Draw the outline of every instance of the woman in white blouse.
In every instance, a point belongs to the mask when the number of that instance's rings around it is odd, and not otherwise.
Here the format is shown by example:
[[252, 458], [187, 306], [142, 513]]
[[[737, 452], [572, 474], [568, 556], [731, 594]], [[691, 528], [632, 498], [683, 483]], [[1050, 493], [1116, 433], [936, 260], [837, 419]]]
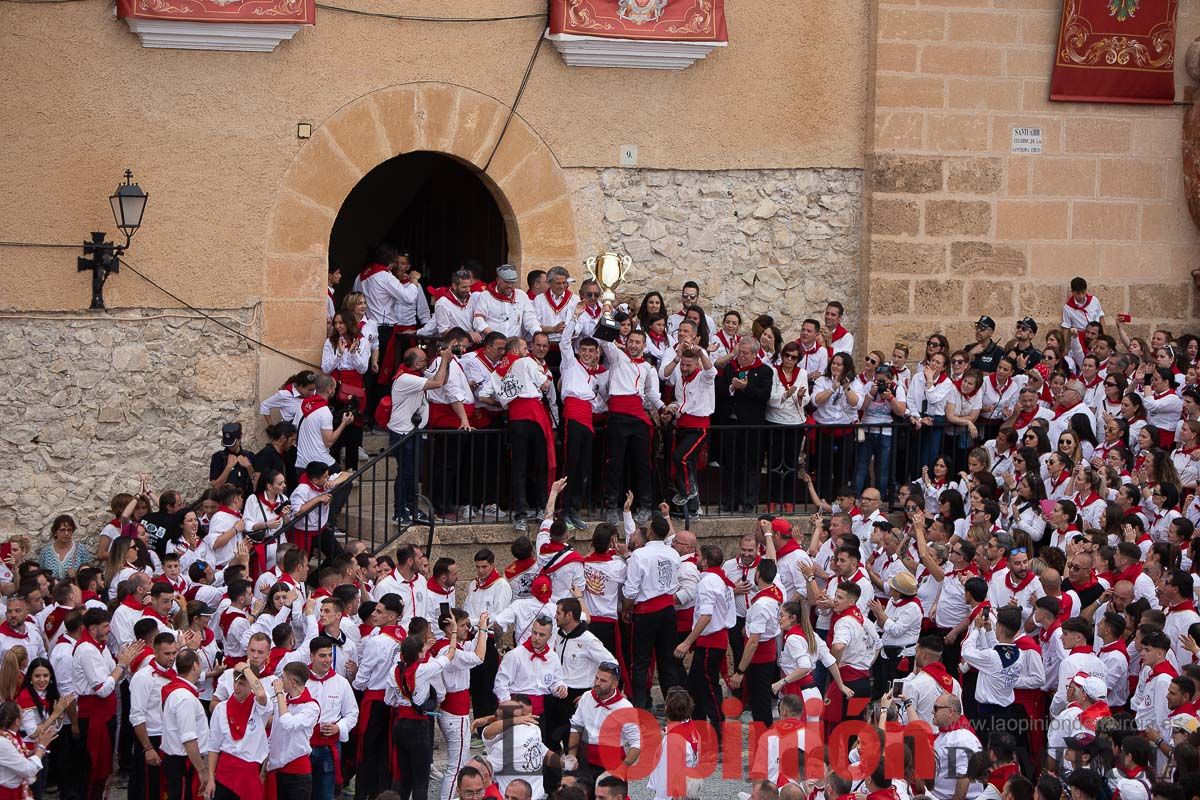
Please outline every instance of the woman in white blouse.
[[54, 726], [46, 727], [30, 746], [23, 741], [20, 732], [22, 717], [21, 710], [15, 702], [2, 702], [0, 706], [0, 792], [11, 797], [31, 797], [30, 788], [41, 770], [49, 745], [59, 732]]
[[344, 311], [334, 315], [332, 334], [324, 342], [321, 362], [323, 371], [338, 380], [339, 385], [335, 399], [333, 426], [338, 429], [345, 413], [357, 414], [354, 423], [345, 427], [330, 451], [333, 458], [351, 470], [357, 469], [365, 421], [366, 395], [364, 376], [371, 362], [370, 344], [361, 333], [352, 314]]
[[255, 617], [254, 621], [247, 631], [246, 640], [255, 633], [263, 633], [270, 637], [275, 626], [291, 621], [293, 603], [297, 598], [296, 589], [289, 584], [280, 582], [273, 585], [267, 593], [265, 604]]
[[800, 355], [800, 346], [793, 341], [783, 346], [779, 365], [773, 367], [771, 392], [766, 413], [766, 421], [774, 427], [768, 433], [769, 484], [768, 489], [768, 502], [787, 505], [795, 503], [795, 479], [800, 448], [803, 442], [802, 426], [807, 421], [804, 408], [807, 397], [807, 372], [798, 366]]
[[926, 429], [920, 436], [919, 451], [919, 462], [921, 466], [930, 467], [942, 448], [943, 427], [946, 419], [945, 415], [946, 403], [955, 387], [945, 372], [946, 356], [941, 352], [934, 352], [929, 354], [923, 368], [913, 376], [909, 389], [907, 411], [915, 430]]
[[246, 534], [251, 543], [252, 574], [256, 575], [275, 567], [277, 544], [274, 540], [261, 545], [255, 543], [268, 538], [272, 530], [276, 530], [291, 517], [291, 509], [286, 496], [286, 476], [279, 472], [272, 470], [264, 473], [261, 484], [264, 490], [247, 498], [242, 511], [246, 527]]
[[[36, 741], [41, 734], [48, 730], [58, 732], [66, 721], [64, 716], [75, 701], [75, 694], [60, 696], [51, 664], [46, 658], [35, 658], [26, 670], [24, 687], [15, 700], [21, 711], [21, 735], [25, 742]], [[35, 797], [42, 797], [46, 778], [46, 770], [40, 770], [32, 790]]]
[[260, 413], [264, 418], [268, 426], [280, 420], [297, 422], [301, 416], [300, 407], [303, 399], [312, 395], [315, 391], [316, 373], [310, 370], [306, 370], [289, 377], [280, 388], [260, 404]]
[[857, 422], [857, 409], [861, 397], [851, 389], [855, 371], [852, 357], [845, 353], [836, 353], [828, 364], [824, 375], [816, 379], [813, 387], [814, 421], [821, 425], [848, 425]]

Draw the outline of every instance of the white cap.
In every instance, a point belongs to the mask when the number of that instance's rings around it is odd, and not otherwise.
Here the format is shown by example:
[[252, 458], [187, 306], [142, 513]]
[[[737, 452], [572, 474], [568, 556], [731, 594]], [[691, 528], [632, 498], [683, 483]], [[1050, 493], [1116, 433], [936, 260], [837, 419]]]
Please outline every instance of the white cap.
[[1145, 786], [1142, 782], [1135, 780], [1123, 778], [1117, 781], [1116, 788], [1122, 800], [1150, 800], [1148, 793]]
[[1108, 689], [1106, 682], [1102, 679], [1096, 676], [1079, 673], [1073, 677], [1072, 682], [1079, 687], [1090, 697], [1095, 700], [1102, 700], [1107, 697]]

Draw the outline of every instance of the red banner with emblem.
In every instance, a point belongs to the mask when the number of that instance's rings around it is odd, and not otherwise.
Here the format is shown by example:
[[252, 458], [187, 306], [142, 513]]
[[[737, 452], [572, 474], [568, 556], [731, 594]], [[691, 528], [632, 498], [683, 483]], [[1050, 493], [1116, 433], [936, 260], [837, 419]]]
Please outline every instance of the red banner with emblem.
[[120, 18], [206, 22], [315, 24], [315, 0], [117, 0], [117, 11]]
[[1064, 0], [1059, 38], [1050, 91], [1050, 100], [1142, 104], [1168, 104], [1174, 102], [1174, 77], [1177, 0]]
[[724, 42], [728, 40], [724, 10], [724, 0], [551, 0], [549, 33], [624, 39], [689, 42]]

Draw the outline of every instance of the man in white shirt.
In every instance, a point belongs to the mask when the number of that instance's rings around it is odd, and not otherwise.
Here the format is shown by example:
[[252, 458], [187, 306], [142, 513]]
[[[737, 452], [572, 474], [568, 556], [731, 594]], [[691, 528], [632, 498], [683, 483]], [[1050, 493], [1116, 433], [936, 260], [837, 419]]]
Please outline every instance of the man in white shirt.
[[310, 757], [313, 770], [312, 800], [332, 800], [336, 790], [343, 782], [341, 770], [342, 745], [349, 740], [350, 732], [355, 728], [359, 713], [352, 688], [347, 679], [333, 669], [334, 640], [320, 634], [309, 643], [311, 665], [306, 689], [320, 707], [319, 719], [311, 735], [312, 752]]
[[273, 717], [269, 740], [269, 753], [266, 769], [275, 774], [267, 779], [276, 781], [278, 798], [286, 798], [297, 792], [297, 796], [310, 796], [312, 784], [310, 755], [312, 751], [311, 738], [320, 716], [320, 706], [306, 688], [310, 669], [302, 663], [290, 663], [283, 667], [283, 673], [273, 695]]
[[497, 331], [508, 337], [527, 335], [531, 336], [542, 329], [528, 295], [517, 288], [518, 272], [514, 266], [506, 264], [497, 269], [497, 279], [483, 290], [472, 295], [470, 302], [473, 329], [481, 335]]
[[674, 388], [676, 400], [663, 411], [675, 419], [675, 433], [671, 457], [675, 478], [675, 494], [671, 502], [680, 509], [689, 504], [699, 507], [697, 465], [699, 454], [708, 437], [711, 416], [715, 411], [715, 380], [717, 372], [704, 348], [677, 345], [675, 353], [662, 369], [662, 375]]
[[[657, 414], [663, 406], [657, 372], [642, 358], [647, 337], [643, 331], [635, 330], [630, 333], [623, 350], [610, 341], [600, 342], [609, 374], [609, 389], [608, 456], [605, 489], [606, 520], [619, 527], [619, 513], [626, 490], [631, 489], [635, 496], [635, 522], [640, 525], [650, 519], [652, 507], [650, 464], [647, 455], [650, 451], [652, 424], [650, 413]], [[628, 469], [629, 483], [624, 479]]]
[[394, 485], [393, 518], [402, 531], [414, 524], [429, 524], [429, 521], [417, 507], [417, 477], [421, 461], [421, 435], [411, 435], [416, 430], [426, 427], [429, 419], [429, 405], [426, 392], [439, 389], [446, 383], [452, 353], [449, 345], [443, 345], [438, 354], [440, 361], [437, 372], [431, 377], [424, 375], [430, 361], [423, 350], [414, 347], [405, 352], [401, 369], [393, 381], [391, 390], [392, 408], [388, 424], [390, 446], [404, 440], [395, 455], [397, 462], [397, 474]]
[[617, 664], [617, 659], [588, 628], [587, 623], [582, 622], [582, 605], [577, 597], [568, 597], [557, 601], [555, 615], [556, 629], [551, 638], [550, 647], [557, 654], [562, 665], [563, 679], [568, 691], [567, 697], [561, 700], [552, 696], [546, 698], [546, 722], [544, 727], [548, 732], [551, 746], [558, 751], [568, 741], [569, 723], [577, 700], [593, 687], [598, 669], [604, 664]]
[[483, 729], [482, 736], [486, 748], [487, 758], [499, 787], [508, 798], [511, 785], [515, 783], [526, 783], [530, 791], [530, 800], [537, 800], [545, 796], [543, 785], [543, 769], [548, 765], [558, 768], [561, 764], [557, 755], [544, 744], [530, 696], [519, 694], [500, 704], [496, 720]]
[[511, 483], [510, 499], [514, 530], [521, 534], [528, 530], [527, 518], [543, 506], [548, 489], [548, 483], [555, 474], [555, 449], [551, 419], [546, 400], [547, 395], [553, 385], [552, 377], [546, 368], [528, 355], [528, 344], [524, 339], [513, 336], [506, 342], [506, 355], [491, 377], [494, 396], [508, 413], [509, 425], [510, 461], [508, 465]]
[[108, 612], [100, 609], [89, 609], [83, 615], [83, 628], [73, 650], [72, 678], [77, 694], [78, 718], [86, 752], [86, 779], [81, 779], [80, 783], [87, 786], [87, 797], [101, 797], [112, 770], [117, 703], [117, 683], [128, 675], [129, 665], [141, 649], [141, 642], [133, 642], [121, 647], [115, 661], [107, 647], [110, 628]]
[[612, 662], [599, 665], [595, 672], [591, 691], [582, 693], [570, 721], [570, 733], [567, 754], [578, 759], [581, 771], [590, 776], [597, 776], [620, 763], [628, 766], [637, 762], [642, 748], [639, 726], [632, 720], [621, 725], [619, 744], [603, 740], [604, 724], [610, 715], [623, 709], [633, 710], [632, 704], [619, 691], [619, 667]]
[[888, 581], [889, 597], [886, 606], [877, 599], [871, 602], [870, 609], [882, 629], [881, 652], [872, 667], [873, 696], [880, 697], [890, 689], [893, 680], [901, 679], [907, 676], [914, 658], [924, 616], [921, 604], [917, 597], [918, 584], [913, 575], [905, 570], [896, 574]]
[[134, 625], [144, 615], [145, 599], [151, 588], [151, 577], [143, 572], [136, 572], [128, 579], [131, 583], [131, 590], [114, 610], [112, 614], [110, 632], [116, 644], [123, 647], [135, 641], [133, 630]]
[[46, 657], [46, 647], [41, 634], [34, 625], [26, 624], [29, 616], [28, 600], [20, 594], [8, 598], [8, 604], [5, 610], [5, 621], [0, 626], [0, 657], [12, 647], [19, 645], [25, 649], [29, 660]]
[[135, 797], [145, 796], [147, 786], [156, 787], [160, 785], [162, 757], [158, 749], [161, 743], [162, 727], [162, 690], [176, 675], [173, 665], [179, 649], [174, 633], [160, 632], [154, 639], [154, 655], [129, 679], [130, 704], [129, 721], [137, 741], [129, 779], [129, 795]]
[[168, 800], [194, 800], [191, 789], [194, 776], [199, 776], [200, 795], [208, 795], [209, 777], [205, 756], [208, 752], [209, 723], [203, 706], [198, 698], [198, 685], [201, 673], [200, 656], [195, 650], [185, 650], [176, 657], [177, 677], [169, 681], [163, 690], [162, 735], [163, 770]]
[[456, 328], [468, 331], [472, 342], [477, 343], [482, 340], [480, 334], [474, 331], [469, 306], [472, 295], [471, 288], [474, 278], [470, 273], [464, 270], [458, 270], [451, 277], [450, 286], [444, 289], [433, 289], [429, 292], [435, 299], [432, 318], [420, 332], [422, 334], [443, 335]]
[[253, 669], [246, 665], [235, 668], [234, 690], [232, 696], [214, 707], [209, 730], [208, 778], [217, 798], [235, 797], [242, 798], [259, 796], [262, 791], [261, 770], [269, 755], [267, 728], [271, 711], [270, 690], [256, 675]]
[[526, 694], [531, 701], [533, 712], [541, 718], [545, 710], [545, 699], [548, 694], [560, 699], [567, 698], [568, 692], [563, 675], [562, 665], [557, 654], [548, 646], [553, 627], [553, 620], [539, 616], [531, 625], [530, 638], [506, 654], [502, 660], [495, 682], [495, 696], [500, 703], [506, 702], [516, 694]]
[[296, 467], [302, 468], [312, 461], [319, 461], [331, 466], [336, 462], [330, 451], [341, 435], [354, 422], [354, 413], [347, 410], [336, 429], [333, 424], [333, 415], [330, 402], [336, 390], [337, 382], [332, 376], [322, 373], [317, 376], [313, 395], [304, 399], [301, 404], [301, 416], [296, 422], [298, 427]]
[[1181, 644], [1185, 639], [1191, 626], [1200, 621], [1200, 615], [1196, 610], [1194, 590], [1194, 578], [1191, 574], [1181, 569], [1173, 569], [1167, 571], [1162, 580], [1159, 591], [1166, 617], [1164, 632], [1172, 643], [1174, 656], [1179, 664], [1191, 663], [1191, 655]]
[[552, 348], [552, 363], [556, 368], [558, 364], [557, 353], [564, 338], [564, 332], [567, 322], [571, 317], [579, 300], [568, 288], [570, 277], [569, 273], [563, 266], [554, 266], [547, 273], [548, 289], [532, 298], [532, 307], [540, 325], [540, 331], [548, 335]]
[[606, 413], [609, 378], [608, 369], [600, 363], [600, 347], [598, 342], [590, 337], [581, 337], [578, 343], [578, 356], [574, 349], [575, 332], [579, 329], [586, 305], [576, 304], [572, 315], [567, 321], [563, 336], [565, 345], [561, 351], [560, 384], [563, 406], [565, 475], [569, 480], [563, 508], [565, 521], [577, 530], [586, 530], [586, 525], [578, 515], [577, 510], [589, 503], [592, 472], [592, 457], [596, 415]]
[[1082, 617], [1075, 617], [1065, 621], [1061, 627], [1063, 648], [1067, 653], [1059, 665], [1057, 688], [1052, 698], [1049, 710], [1052, 717], [1060, 714], [1070, 701], [1067, 695], [1067, 688], [1072, 678], [1080, 674], [1097, 677], [1107, 684], [1108, 666], [1094, 653], [1093, 642], [1094, 626]]
[[[858, 606], [863, 590], [860, 584], [844, 579], [838, 586], [835, 595], [831, 622], [829, 650], [836, 659], [843, 683], [858, 697], [868, 697], [870, 692], [870, 668], [876, 656], [878, 638], [874, 625], [865, 624], [863, 615]], [[836, 686], [829, 686], [827, 694], [827, 702], [821, 718], [828, 724], [836, 724], [852, 716], [849, 701]], [[848, 548], [857, 554], [857, 548]]]
[[636, 707], [648, 710], [650, 706], [649, 668], [652, 656], [656, 662], [660, 685], [665, 696], [670, 687], [682, 683], [676, 666], [673, 652], [677, 641], [676, 624], [675, 593], [679, 587], [679, 556], [665, 541], [671, 530], [669, 522], [661, 517], [653, 517], [648, 528], [648, 541], [644, 546], [633, 551], [628, 560], [627, 579], [621, 593], [632, 602], [632, 663], [631, 667], [632, 701]]
[[1141, 637], [1142, 645], [1142, 656], [1144, 665], [1136, 692], [1129, 704], [1134, 715], [1137, 728], [1143, 731], [1150, 727], [1161, 733], [1167, 729], [1166, 724], [1170, 711], [1167, 700], [1168, 688], [1172, 680], [1179, 674], [1170, 660], [1171, 644], [1165, 633], [1157, 631]]
[[[745, 679], [753, 721], [767, 727], [771, 726], [774, 695], [770, 687], [779, 677], [778, 650], [777, 641], [780, 637], [780, 610], [784, 599], [782, 591], [776, 583], [777, 565], [774, 560], [764, 559], [753, 569], [755, 589], [748, 599], [743, 632], [730, 634], [732, 646], [733, 637], [744, 634], [744, 643], [735, 657], [729, 682], [731, 690], [737, 691]], [[741, 583], [729, 575], [729, 564], [739, 562], [727, 562], [722, 571], [739, 587]], [[743, 554], [747, 539], [743, 539]]]
[[[698, 284], [694, 281], [689, 280], [683, 284], [681, 291], [681, 307], [679, 311], [670, 315], [667, 320], [667, 333], [673, 336], [677, 333], [680, 325], [687, 317], [687, 311], [698, 304], [700, 293]], [[715, 334], [718, 329], [714, 320], [709, 314], [705, 313], [705, 318], [710, 336]]]
[[702, 570], [697, 589], [693, 627], [674, 652], [676, 658], [682, 660], [688, 652], [695, 648], [688, 675], [688, 689], [697, 701], [696, 717], [707, 719], [718, 731], [725, 718], [722, 708], [721, 668], [725, 661], [728, 648], [729, 631], [735, 624], [733, 585], [721, 568], [725, 558], [721, 548], [711, 543], [700, 547], [700, 564]]
[[853, 336], [842, 324], [844, 313], [844, 305], [837, 301], [830, 301], [827, 305], [823, 317], [824, 323], [820, 339], [825, 346], [829, 357], [839, 352], [853, 355], [855, 341]]
[[388, 748], [390, 725], [390, 711], [385, 701], [388, 676], [395, 667], [406, 632], [399, 624], [405, 606], [399, 594], [390, 591], [379, 598], [376, 610], [377, 632], [363, 640], [353, 687], [362, 693], [357, 725], [358, 767], [355, 782], [355, 793], [358, 800], [376, 795], [381, 788], [390, 785], [390, 753]]
[[[932, 795], [939, 800], [972, 800], [979, 795], [982, 786], [968, 778], [968, 762], [971, 755], [982, 750], [981, 742], [962, 716], [962, 709], [960, 699], [951, 693], [944, 693], [934, 701], [932, 723], [937, 733], [933, 743], [935, 767]], [[919, 720], [912, 706], [907, 706], [908, 722]]]

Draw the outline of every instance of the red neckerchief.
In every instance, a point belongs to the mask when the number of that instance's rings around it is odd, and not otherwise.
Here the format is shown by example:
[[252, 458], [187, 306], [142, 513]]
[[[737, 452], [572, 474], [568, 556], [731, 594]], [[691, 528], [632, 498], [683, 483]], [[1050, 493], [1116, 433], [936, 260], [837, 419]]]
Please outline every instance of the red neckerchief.
[[452, 587], [448, 589], [443, 587], [433, 578], [429, 578], [427, 581], [427, 587], [432, 593], [446, 597], [453, 597], [454, 593], [454, 588]]
[[318, 410], [329, 406], [328, 400], [320, 395], [315, 394], [301, 401], [301, 409], [302, 417], [307, 417]]
[[752, 604], [761, 598], [768, 598], [776, 601], [780, 603], [784, 603], [784, 598], [781, 590], [776, 584], [771, 584], [766, 588], [761, 590], [754, 595], [749, 603]]
[[363, 282], [377, 274], [390, 271], [389, 267], [385, 265], [377, 263], [372, 263], [365, 266], [363, 270], [359, 273], [359, 280]]
[[305, 688], [297, 697], [293, 698], [289, 697], [286, 699], [289, 706], [293, 705], [297, 705], [305, 703], [316, 703], [317, 701], [312, 697], [307, 688]]
[[777, 561], [790, 554], [801, 549], [799, 544], [794, 537], [784, 537], [782, 546], [776, 550], [776, 559]]
[[173, 627], [171, 620], [158, 613], [151, 605], [147, 604], [142, 609], [145, 616], [153, 618], [164, 624], [169, 628]]
[[831, 333], [829, 340], [829, 344], [827, 348], [831, 357], [833, 353], [832, 344], [846, 336], [849, 332], [839, 323]]
[[144, 646], [140, 652], [133, 659], [130, 664], [130, 674], [136, 673], [146, 661], [147, 658], [152, 658], [154, 654], [153, 648], [149, 646]]
[[1002, 396], [1009, 386], [1011, 385], [1012, 381], [1011, 376], [1001, 387], [997, 381], [996, 373], [988, 373], [988, 379], [998, 396]]
[[28, 631], [20, 632], [15, 631], [7, 622], [0, 623], [0, 635], [10, 638], [21, 639], [28, 639], [29, 637]]
[[736, 584], [731, 581], [722, 568], [718, 567], [709, 567], [702, 571], [706, 574], [713, 574], [719, 577], [723, 583], [732, 589], [736, 588]]
[[1108, 653], [1115, 652], [1121, 654], [1124, 658], [1127, 665], [1129, 659], [1127, 643], [1123, 640], [1118, 638], [1112, 642], [1104, 645], [1100, 648], [1099, 653]]
[[580, 563], [584, 561], [575, 550], [568, 548], [565, 543], [551, 541], [539, 547], [539, 554], [545, 556], [565, 551], [564, 555], [542, 569], [541, 573], [547, 575], [552, 574], [564, 566], [573, 563]]
[[500, 574], [493, 568], [487, 577], [481, 582], [477, 581], [476, 586], [477, 590], [483, 590], [488, 588], [500, 579]]
[[167, 683], [161, 690], [162, 703], [165, 705], [170, 695], [176, 691], [182, 689], [190, 692], [193, 696], [198, 698], [198, 690], [189, 682], [181, 678], [176, 678]]
[[820, 349], [818, 345], [814, 342], [810, 348], [804, 345], [803, 342], [798, 339], [796, 342], [805, 356], [810, 356], [816, 354]]
[[660, 347], [666, 343], [668, 339], [666, 333], [658, 334], [653, 331], [648, 329], [646, 332], [648, 338], [656, 345]]
[[971, 393], [967, 394], [963, 393], [961, 387], [963, 380], [961, 378], [953, 382], [956, 388], [959, 392], [960, 396], [965, 400], [970, 400], [981, 390], [982, 384], [977, 385], [975, 389]]
[[946, 727], [939, 727], [939, 732], [946, 733], [957, 730], [967, 730], [974, 734], [975, 734], [975, 730], [971, 725], [967, 717], [960, 715], [957, 721]]
[[942, 662], [936, 661], [925, 666], [920, 670], [932, 677], [945, 692], [952, 692], [955, 681], [949, 674]]
[[1070, 477], [1070, 475], [1066, 469], [1063, 469], [1057, 479], [1053, 478], [1050, 478], [1050, 484], [1052, 489], [1057, 489], [1067, 481]]
[[615, 558], [615, 554], [612, 550], [601, 553], [592, 553], [582, 559], [584, 563], [601, 563], [610, 562]]
[[526, 639], [522, 646], [530, 653], [530, 661], [536, 660], [547, 661], [547, 656], [550, 650], [549, 645], [539, 652], [534, 650], [533, 648], [531, 639]]
[[249, 618], [245, 610], [231, 607], [221, 614], [219, 621], [219, 627], [221, 628], [222, 634], [227, 636], [232, 623], [239, 618]]
[[618, 688], [608, 700], [602, 700], [596, 696], [594, 689], [592, 692], [593, 700], [598, 708], [603, 708], [608, 709], [616, 703], [624, 699], [624, 697]]
[[584, 312], [594, 319], [599, 318], [602, 312], [601, 306], [597, 305], [594, 309], [591, 305], [584, 303]]
[[548, 289], [544, 294], [545, 297], [552, 310], [557, 314], [563, 310], [573, 296], [569, 289], [565, 290], [560, 303], [556, 302], [551, 291]]
[[1038, 638], [1043, 645], [1048, 643], [1052, 637], [1055, 630], [1056, 630], [1062, 625], [1062, 619], [1057, 618], [1047, 627], [1039, 632]]
[[505, 377], [512, 367], [523, 357], [513, 353], [507, 353], [497, 365], [493, 371], [502, 378]]
[[1167, 614], [1173, 613], [1175, 612], [1196, 611], [1196, 606], [1194, 601], [1190, 600], [1185, 601], [1175, 605], [1169, 606]]
[[1068, 412], [1085, 405], [1081, 402], [1068, 408], [1064, 408], [1060, 409], [1054, 413], [1053, 418], [1056, 420], [1060, 418]]
[[515, 303], [516, 292], [514, 291], [511, 297], [503, 294], [498, 291], [497, 283], [494, 281], [486, 285], [486, 291], [499, 301], [510, 304]]
[[517, 576], [523, 574], [536, 564], [536, 557], [530, 556], [530, 557], [514, 561], [505, 568], [504, 574], [506, 578], [511, 580]]
[[961, 569], [953, 569], [946, 571], [944, 575], [945, 577], [956, 576], [962, 574], [969, 574], [977, 576], [979, 575], [978, 566], [972, 561]]
[[1137, 578], [1142, 574], [1142, 563], [1136, 562], [1118, 573], [1114, 582], [1124, 580], [1135, 583]]
[[1014, 583], [1011, 568], [1005, 575], [1005, 585], [1008, 590], [1014, 594], [1021, 591], [1032, 582], [1035, 576], [1031, 570], [1026, 570], [1025, 577], [1018, 583]]
[[273, 675], [285, 656], [292, 651], [284, 647], [272, 647], [269, 653], [267, 661], [263, 671], [264, 675]]
[[968, 618], [968, 622], [972, 622], [981, 614], [991, 609], [991, 604], [987, 601], [982, 601], [975, 606], [969, 613]]
[[1175, 667], [1170, 663], [1168, 659], [1164, 657], [1164, 659], [1152, 668], [1147, 679], [1148, 681], [1159, 675], [1169, 675], [1172, 680], [1180, 675]]
[[315, 681], [319, 683], [324, 683], [338, 674], [331, 668], [324, 676], [318, 677], [310, 668], [309, 675], [309, 680]]
[[1020, 412], [1014, 421], [1014, 429], [1019, 429], [1027, 427], [1037, 415], [1039, 408], [1035, 406], [1035, 408], [1028, 412]]
[[1068, 654], [1090, 654], [1093, 652], [1092, 647], [1085, 644], [1071, 648]]
[[844, 618], [849, 618], [863, 625], [864, 619], [861, 612], [856, 605], [852, 605], [843, 612], [833, 614], [827, 636], [827, 645], [832, 646], [834, 634], [834, 629], [837, 622]]
[[994, 574], [1008, 567], [1007, 561], [1006, 557], [1002, 557], [994, 566], [989, 569], [985, 568], [981, 570], [981, 576], [989, 582]]
[[1098, 373], [1094, 378], [1089, 381], [1087, 381], [1080, 379], [1083, 383], [1086, 389], [1091, 389], [1103, 382], [1103, 378]]
[[142, 599], [131, 593], [123, 598], [120, 604], [121, 605], [134, 610], [142, 611], [144, 607]]
[[740, 361], [734, 360], [730, 365], [735, 373], [743, 371], [749, 372], [764, 365], [761, 359], [756, 356], [753, 362], [749, 365], [744, 366], [740, 364]]
[[790, 379], [786, 376], [783, 367], [780, 365], [775, 368], [776, 373], [785, 390], [785, 391], [795, 385], [798, 378], [799, 368], [797, 367], [793, 368], [793, 374]]
[[702, 370], [698, 368], [691, 373], [687, 374], [683, 373], [681, 369], [680, 374], [682, 375], [684, 384], [689, 384], [697, 377], [701, 374]]
[[332, 597], [332, 593], [331, 590], [325, 587], [319, 587], [314, 590], [311, 596], [311, 599], [318, 600], [328, 597]]
[[[1085, 310], [1087, 306], [1091, 303], [1094, 298], [1091, 294], [1085, 294], [1085, 299], [1082, 305], [1078, 304], [1075, 298], [1074, 294], [1069, 294], [1065, 304], [1066, 305], [1076, 310]], [[998, 787], [1001, 791], [1002, 791], [1002, 787]]]
[[406, 638], [407, 634], [406, 630], [401, 625], [386, 625], [379, 628], [380, 634], [392, 638], [397, 642], [401, 642]]
[[723, 330], [717, 330], [716, 337], [721, 343], [723, 345], [727, 352], [731, 353], [735, 351], [737, 346], [741, 339], [741, 335], [737, 335], [732, 342], [727, 337]]
[[1072, 582], [1071, 589], [1077, 592], [1085, 591], [1095, 585], [1098, 581], [1098, 577], [1094, 569], [1089, 571], [1088, 580], [1077, 585]]
[[1175, 394], [1175, 391], [1172, 389], [1168, 389], [1167, 391], [1160, 393], [1155, 392], [1153, 395], [1154, 399], [1159, 400], [1163, 399], [1167, 396]]
[[273, 513], [280, 503], [280, 501], [272, 502], [266, 497], [266, 492], [264, 491], [257, 496], [263, 506]]
[[465, 308], [469, 305], [470, 297], [470, 291], [465, 299], [461, 300], [454, 294], [452, 288], [448, 287], [440, 290], [431, 290], [431, 294], [438, 292], [435, 296], [435, 300], [444, 298], [461, 308]]
[[736, 561], [736, 566], [742, 571], [742, 580], [748, 580], [749, 571], [755, 569], [760, 565], [762, 559], [760, 555], [756, 555], [754, 561], [749, 565], [744, 565], [739, 557]]
[[1100, 499], [1099, 495], [1093, 492], [1086, 497], [1081, 499], [1078, 492], [1074, 496], [1073, 501], [1078, 508], [1083, 508], [1089, 506]]
[[896, 789], [890, 786], [887, 788], [867, 794], [867, 800], [898, 800], [898, 795]]
[[895, 608], [900, 608], [907, 605], [915, 603], [922, 614], [922, 618], [924, 616], [923, 605], [919, 599], [919, 598], [914, 595], [912, 596], [905, 596], [898, 600], [894, 601], [893, 600]]
[[234, 741], [241, 741], [244, 737], [256, 698], [251, 692], [245, 699], [240, 701], [232, 694], [226, 699], [226, 713], [230, 734]]
[[986, 782], [996, 788], [997, 792], [1003, 793], [1004, 784], [1007, 782], [1008, 778], [1018, 773], [1018, 765], [1014, 763], [998, 767], [992, 770]]

